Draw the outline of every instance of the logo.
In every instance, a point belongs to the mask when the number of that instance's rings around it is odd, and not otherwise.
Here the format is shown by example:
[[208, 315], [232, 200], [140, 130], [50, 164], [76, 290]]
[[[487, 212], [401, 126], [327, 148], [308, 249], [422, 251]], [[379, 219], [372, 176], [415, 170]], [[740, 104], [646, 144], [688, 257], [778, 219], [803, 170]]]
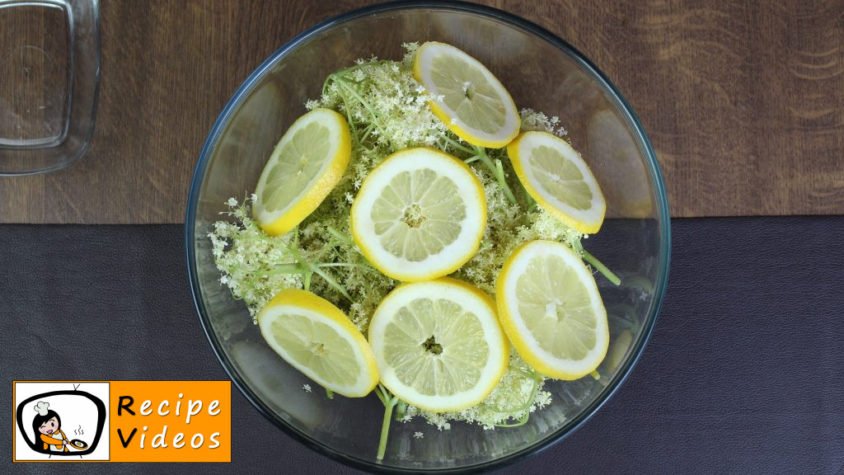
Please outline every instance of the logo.
[[13, 410], [14, 426], [13, 461], [18, 462], [75, 462], [98, 461], [123, 462], [231, 462], [231, 384], [227, 381], [15, 381], [13, 385]]
[[14, 382], [15, 424], [15, 440], [14, 457], [16, 461], [58, 461], [64, 459], [99, 461], [109, 460], [109, 432], [105, 431], [109, 410], [109, 384], [105, 382]]

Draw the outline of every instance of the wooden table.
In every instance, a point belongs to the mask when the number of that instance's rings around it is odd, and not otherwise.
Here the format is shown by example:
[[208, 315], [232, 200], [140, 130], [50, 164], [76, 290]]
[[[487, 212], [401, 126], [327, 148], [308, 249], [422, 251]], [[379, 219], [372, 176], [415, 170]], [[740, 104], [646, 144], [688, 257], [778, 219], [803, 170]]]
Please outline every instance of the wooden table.
[[[647, 0], [615, 2], [500, 0], [483, 2], [539, 23], [579, 48], [612, 79], [639, 114], [655, 145], [668, 185], [672, 213], [674, 217], [751, 215], [844, 214], [844, 1], [747, 2]], [[102, 71], [98, 120], [92, 149], [85, 158], [65, 171], [46, 175], [0, 179], [0, 222], [49, 223], [177, 223], [183, 220], [188, 184], [202, 143], [219, 111], [240, 82], [267, 56], [294, 35], [323, 19], [371, 2], [363, 0], [329, 2], [256, 0], [246, 1], [104, 0], [101, 5]], [[20, 28], [45, 28], [41, 25], [16, 25]]]

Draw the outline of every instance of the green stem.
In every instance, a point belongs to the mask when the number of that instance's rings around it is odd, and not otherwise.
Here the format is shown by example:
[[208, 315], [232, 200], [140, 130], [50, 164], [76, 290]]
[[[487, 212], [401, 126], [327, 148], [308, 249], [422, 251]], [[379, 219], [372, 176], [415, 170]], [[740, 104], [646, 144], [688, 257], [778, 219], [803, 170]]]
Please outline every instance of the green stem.
[[304, 275], [304, 281], [303, 286], [305, 291], [309, 291], [313, 272], [305, 272]]
[[332, 399], [334, 398], [334, 394], [331, 390], [326, 388], [325, 390], [326, 392], [326, 396], [328, 399]]
[[405, 417], [407, 410], [407, 405], [408, 404], [403, 401], [399, 401], [396, 407], [396, 411], [395, 420], [400, 421]]
[[385, 410], [383, 419], [377, 455], [376, 459], [380, 462], [383, 460], [385, 454], [388, 438], [393, 409], [396, 405], [398, 401], [398, 398], [385, 396], [387, 398], [385, 406]]
[[315, 273], [321, 277], [331, 286], [351, 302], [354, 301], [343, 286], [338, 283], [334, 278], [319, 268], [319, 266], [305, 259], [299, 251], [289, 246], [284, 246], [293, 256], [299, 262], [301, 266], [305, 267], [305, 290], [309, 289], [311, 275], [309, 274]]
[[351, 112], [345, 97], [341, 95], [342, 100], [344, 109], [346, 112], [346, 118], [352, 133], [351, 135], [358, 145], [361, 143], [363, 139], [358, 139], [359, 136], [356, 129], [355, 123], [352, 116], [351, 117]]
[[529, 418], [529, 413], [526, 413], [521, 419], [514, 423], [496, 424], [495, 428], [496, 427], [505, 428], [512, 428], [519, 427], [524, 425], [528, 422]]
[[620, 278], [595, 257], [583, 248], [583, 259], [591, 265], [603, 275], [612, 283], [617, 286], [620, 285], [621, 281]]
[[293, 229], [292, 234], [293, 232], [293, 246], [298, 248], [299, 244], [299, 228], [298, 226]]
[[516, 203], [516, 199], [512, 191], [507, 184], [502, 162], [500, 159], [496, 159], [495, 164], [496, 176], [499, 182], [503, 185], [508, 198], [512, 203]]
[[366, 264], [350, 263], [325, 263], [316, 265], [321, 268], [334, 268], [338, 267], [355, 268], [359, 268], [365, 271], [373, 272], [377, 273], [377, 271], [372, 267]]
[[375, 125], [371, 124], [365, 128], [364, 132], [358, 141], [358, 143], [362, 143], [366, 141], [368, 138], [373, 129], [374, 126]]
[[503, 167], [500, 160], [496, 160], [494, 164], [492, 160], [487, 154], [485, 150], [481, 147], [477, 147], [476, 152], [479, 159], [494, 176], [503, 190], [508, 200], [512, 204], [516, 204], [517, 202], [513, 193], [506, 181], [504, 174]]
[[376, 113], [368, 102], [344, 79], [338, 78], [336, 81], [346, 89], [367, 111], [370, 115], [372, 123], [376, 124], [377, 127], [383, 131], [384, 129], [383, 124], [379, 123], [378, 117]]
[[510, 410], [505, 410], [497, 406], [492, 406], [493, 410], [500, 413], [505, 413], [516, 414], [524, 411], [528, 411], [533, 404], [540, 387], [540, 382], [535, 379], [531, 378], [533, 385], [530, 394], [523, 405], [514, 409]]
[[380, 390], [380, 387], [376, 387], [375, 391], [374, 391], [376, 395], [382, 403], [382, 404], [386, 406], [387, 405], [387, 401], [384, 396]]
[[316, 265], [321, 268], [332, 267], [362, 267], [360, 268], [368, 267], [361, 264], [353, 263], [322, 263]]
[[443, 138], [448, 144], [454, 148], [470, 154], [476, 154], [475, 150], [465, 146], [445, 135], [444, 134]]
[[355, 302], [352, 298], [348, 293], [343, 286], [338, 283], [335, 279], [325, 272], [321, 270], [318, 266], [311, 265], [310, 269], [321, 277], [331, 286], [347, 299], [351, 302]]
[[341, 233], [341, 232], [330, 226], [327, 226], [327, 232], [340, 241], [350, 245], [354, 244], [352, 240], [347, 236]]
[[287, 264], [281, 264], [274, 267], [271, 271], [265, 272], [260, 272], [259, 274], [270, 276], [270, 275], [287, 274], [292, 274], [303, 273], [303, 267], [297, 263], [289, 263]]

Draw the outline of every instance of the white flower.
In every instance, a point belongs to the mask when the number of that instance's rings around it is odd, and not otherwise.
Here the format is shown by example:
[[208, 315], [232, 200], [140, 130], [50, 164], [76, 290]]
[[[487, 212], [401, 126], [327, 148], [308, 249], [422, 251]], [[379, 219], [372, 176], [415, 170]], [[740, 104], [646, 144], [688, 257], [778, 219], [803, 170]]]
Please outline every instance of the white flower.
[[[242, 300], [253, 319], [263, 305], [284, 288], [304, 288], [304, 277], [297, 272], [285, 273], [291, 264], [365, 263], [353, 241], [339, 242], [331, 237], [333, 231], [347, 233], [349, 210], [355, 194], [371, 170], [398, 149], [425, 145], [438, 148], [465, 160], [472, 156], [471, 147], [448, 130], [448, 124], [435, 117], [428, 105], [429, 100], [443, 101], [443, 95], [430, 95], [412, 76], [411, 70], [416, 43], [404, 45], [407, 53], [401, 62], [362, 59], [327, 82], [320, 99], [305, 102], [306, 108], [327, 107], [346, 115], [355, 136], [351, 161], [346, 175], [324, 202], [297, 231], [282, 237], [270, 237], [263, 232], [251, 216], [250, 207], [258, 198], [253, 194], [241, 204], [234, 197], [226, 201], [225, 221], [214, 223], [209, 237], [214, 261], [220, 272], [220, 282], [229, 287], [233, 298]], [[528, 240], [547, 239], [561, 241], [581, 253], [583, 235], [569, 228], [541, 209], [513, 206], [494, 176], [479, 161], [468, 165], [482, 183], [488, 206], [487, 228], [477, 254], [458, 272], [458, 276], [489, 292], [494, 292], [495, 279], [504, 261], [517, 245]], [[543, 380], [537, 381], [530, 367], [514, 354], [509, 369], [493, 392], [479, 405], [458, 412], [430, 413], [409, 405], [401, 420], [406, 423], [418, 415], [439, 431], [449, 430], [451, 421], [459, 420], [491, 430], [500, 425], [522, 421], [532, 412], [551, 403], [551, 394], [542, 390]], [[376, 272], [354, 266], [326, 268], [352, 297], [353, 304], [348, 308], [348, 317], [362, 332], [366, 332], [371, 314], [396, 282]], [[523, 128], [565, 135], [558, 117], [550, 117], [541, 112], [521, 110]], [[338, 305], [348, 305], [337, 291], [318, 275], [312, 275], [309, 289]], [[486, 150], [493, 163], [502, 162], [509, 183], [518, 186], [504, 150]], [[312, 393], [311, 384], [303, 384], [302, 391]], [[423, 432], [414, 432], [414, 439], [424, 438]], [[471, 90], [471, 84], [465, 83], [464, 90]]]

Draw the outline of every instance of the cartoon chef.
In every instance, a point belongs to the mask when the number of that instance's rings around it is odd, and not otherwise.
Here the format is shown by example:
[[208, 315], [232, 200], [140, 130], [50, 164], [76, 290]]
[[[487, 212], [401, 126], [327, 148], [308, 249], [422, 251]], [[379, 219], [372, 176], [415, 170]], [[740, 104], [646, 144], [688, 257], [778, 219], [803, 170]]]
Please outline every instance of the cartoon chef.
[[49, 409], [49, 403], [45, 401], [38, 401], [35, 406], [36, 415], [33, 421], [33, 429], [35, 434], [37, 434], [42, 444], [41, 448], [46, 452], [54, 451], [59, 452], [70, 452], [67, 446], [68, 440], [65, 434], [61, 429], [61, 417], [54, 411]]

